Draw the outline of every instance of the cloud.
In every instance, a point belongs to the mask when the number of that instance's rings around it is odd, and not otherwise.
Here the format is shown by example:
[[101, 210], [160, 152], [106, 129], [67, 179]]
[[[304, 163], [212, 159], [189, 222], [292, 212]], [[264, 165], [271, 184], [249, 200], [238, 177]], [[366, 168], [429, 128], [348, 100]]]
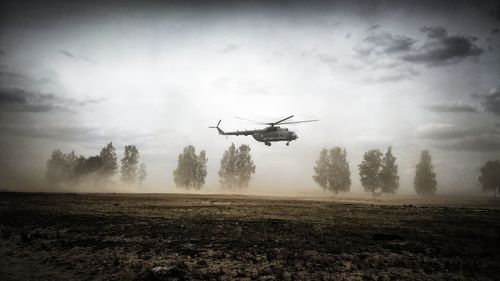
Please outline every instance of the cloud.
[[0, 111], [5, 112], [32, 112], [37, 113], [53, 111], [68, 111], [62, 107], [53, 103], [58, 99], [51, 94], [42, 94], [29, 92], [22, 89], [16, 88], [10, 89], [0, 89]]
[[417, 41], [409, 37], [400, 35], [396, 35], [386, 32], [369, 35], [362, 40], [362, 43], [353, 49], [356, 55], [353, 57], [363, 63], [361, 67], [365, 68], [371, 74], [362, 80], [369, 83], [393, 83], [411, 79], [420, 73], [414, 69], [412, 65], [401, 60], [400, 57], [412, 50], [413, 46]]
[[416, 131], [417, 138], [429, 140], [433, 141], [435, 146], [436, 147], [443, 150], [454, 151], [474, 151], [479, 152], [496, 151], [500, 151], [500, 133], [494, 129], [479, 129], [458, 127], [450, 124], [441, 124], [431, 123], [420, 127]]
[[374, 25], [372, 25], [369, 29], [370, 31], [373, 30], [377, 29], [381, 26], [377, 24]]
[[478, 96], [481, 100], [482, 105], [490, 112], [494, 113], [496, 115], [500, 115], [500, 88], [492, 88], [487, 94]]
[[472, 98], [480, 100], [482, 106], [488, 111], [495, 114], [496, 115], [500, 115], [500, 88], [496, 87], [489, 90], [488, 93], [483, 94], [481, 93], [475, 93], [471, 94]]
[[409, 53], [403, 56], [402, 59], [409, 62], [424, 64], [428, 66], [433, 66], [458, 63], [469, 57], [477, 57], [483, 53], [483, 50], [473, 43], [478, 39], [474, 37], [459, 35], [449, 35], [447, 31], [442, 27], [423, 27], [419, 30], [427, 34], [428, 40], [423, 45], [418, 48], [414, 49]]
[[68, 57], [72, 58], [76, 58], [76, 56], [69, 52], [65, 50], [60, 50], [60, 53]]
[[430, 123], [422, 126], [416, 129], [416, 133], [417, 137], [421, 139], [438, 140], [452, 140], [472, 136], [478, 136], [480, 132], [473, 130], [455, 126], [450, 124]]
[[60, 50], [59, 52], [63, 55], [72, 59], [77, 59], [82, 60], [88, 63], [95, 64], [99, 63], [98, 62], [89, 58], [85, 56], [79, 55], [74, 54], [66, 50]]
[[358, 57], [365, 57], [373, 55], [391, 55], [403, 52], [410, 52], [412, 45], [417, 41], [412, 38], [400, 35], [394, 35], [387, 32], [382, 32], [384, 33], [374, 34], [369, 36], [363, 39], [363, 46], [354, 48], [356, 49], [353, 50], [357, 53]]
[[495, 10], [491, 10], [490, 12], [490, 16], [494, 17], [497, 21], [500, 21], [500, 4], [498, 4]]
[[72, 107], [77, 106], [85, 106], [91, 104], [100, 103], [106, 99], [90, 99], [78, 100], [60, 97], [50, 93], [38, 93], [19, 88], [0, 88], [0, 112], [23, 112], [40, 113], [56, 111], [60, 111], [73, 112]]
[[239, 49], [240, 47], [240, 46], [233, 44], [227, 44], [224, 48], [217, 50], [219, 53], [227, 54], [235, 51]]
[[0, 92], [0, 105], [7, 104], [25, 104], [27, 103], [26, 99], [22, 93], [19, 93], [15, 91], [7, 91], [3, 90], [1, 91]]
[[457, 151], [468, 151], [483, 152], [500, 151], [500, 136], [496, 134], [487, 134], [489, 135], [473, 136], [464, 138], [447, 143], [439, 144], [437, 147], [444, 150]]
[[427, 34], [427, 40], [420, 45], [416, 39], [402, 35], [397, 35], [387, 32], [383, 32], [370, 35], [364, 38], [361, 45], [354, 48], [356, 54], [355, 58], [371, 63], [386, 59], [414, 64], [422, 64], [426, 66], [435, 66], [453, 64], [458, 63], [468, 58], [476, 58], [482, 54], [484, 50], [475, 45], [476, 37], [460, 35], [449, 35], [446, 29], [442, 27], [430, 27], [424, 26], [419, 30]]
[[449, 103], [446, 103], [430, 105], [423, 106], [423, 108], [436, 113], [476, 113], [478, 112], [476, 108], [469, 104], [468, 104], [461, 102], [453, 102]]
[[1, 87], [28, 87], [26, 86], [33, 87], [38, 87], [43, 84], [54, 83], [52, 79], [44, 77], [42, 78], [35, 78], [18, 71], [14, 71], [10, 70], [8, 66], [2, 65], [0, 71], [0, 83]]

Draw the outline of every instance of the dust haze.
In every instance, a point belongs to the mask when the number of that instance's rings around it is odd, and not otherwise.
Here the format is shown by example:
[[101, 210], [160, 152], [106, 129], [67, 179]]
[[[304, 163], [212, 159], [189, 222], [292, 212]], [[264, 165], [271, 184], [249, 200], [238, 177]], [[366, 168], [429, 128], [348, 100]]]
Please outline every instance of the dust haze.
[[[500, 158], [499, 100], [500, 42], [498, 4], [493, 1], [421, 1], [414, 3], [381, 0], [365, 2], [341, 1], [214, 1], [164, 1], [86, 1], [81, 3], [68, 1], [16, 1], [2, 3], [0, 30], [0, 190], [16, 191], [115, 192], [151, 193], [179, 192], [317, 196], [328, 195], [313, 180], [313, 169], [322, 149], [338, 146], [346, 149], [351, 173], [351, 194], [364, 194], [357, 169], [366, 151], [376, 148], [383, 152], [391, 145], [399, 170], [399, 195], [415, 195], [413, 182], [421, 151], [430, 150], [440, 194], [482, 194], [478, 176], [486, 161]], [[109, 142], [113, 142], [119, 161], [123, 156], [124, 146], [133, 144], [139, 149], [140, 161], [146, 163], [148, 176], [142, 186], [122, 184], [117, 173], [106, 185], [81, 180], [76, 184], [56, 186], [46, 183], [46, 164], [53, 150], [91, 157]], [[276, 143], [269, 147], [249, 136], [219, 136], [211, 127], [222, 118], [221, 128], [230, 131], [263, 127], [232, 118], [236, 115], [269, 123], [292, 114], [298, 119], [320, 119], [317, 123], [286, 125], [300, 137], [288, 145]], [[249, 144], [256, 169], [248, 187], [238, 190], [220, 189], [218, 172], [222, 155], [231, 144]], [[175, 187], [173, 177], [178, 157], [187, 144], [206, 151], [208, 160], [205, 184], [198, 192]]]

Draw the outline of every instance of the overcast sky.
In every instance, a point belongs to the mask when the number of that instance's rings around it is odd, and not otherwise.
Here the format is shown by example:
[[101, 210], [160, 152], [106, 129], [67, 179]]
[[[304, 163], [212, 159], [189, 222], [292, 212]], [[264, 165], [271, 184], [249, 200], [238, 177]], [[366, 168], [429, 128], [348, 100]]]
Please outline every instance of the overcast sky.
[[[177, 192], [172, 177], [178, 155], [186, 145], [193, 144], [197, 150], [205, 149], [209, 158], [206, 191], [217, 191], [219, 162], [223, 152], [231, 143], [250, 145], [257, 170], [249, 190], [287, 194], [321, 191], [312, 180], [313, 165], [323, 147], [343, 146], [347, 149], [352, 175], [352, 191], [361, 193], [357, 166], [366, 150], [393, 147], [401, 178], [400, 193], [412, 194], [415, 168], [421, 150], [430, 149], [437, 175], [439, 193], [480, 191], [477, 179], [479, 169], [486, 160], [500, 159], [500, 5], [494, 1], [221, 1], [215, 2], [119, 1], [33, 1], [2, 4], [0, 22], [0, 164], [2, 168], [0, 189], [35, 189], [44, 174], [46, 161], [54, 149], [91, 156], [111, 140], [121, 155], [126, 144], [136, 144], [149, 173], [146, 191]], [[300, 137], [288, 147], [282, 142], [268, 147], [248, 137], [223, 137], [207, 127], [222, 119], [221, 127], [226, 130], [259, 128], [232, 118], [237, 116], [271, 122], [293, 114], [295, 120], [315, 118], [321, 121], [289, 126]]]

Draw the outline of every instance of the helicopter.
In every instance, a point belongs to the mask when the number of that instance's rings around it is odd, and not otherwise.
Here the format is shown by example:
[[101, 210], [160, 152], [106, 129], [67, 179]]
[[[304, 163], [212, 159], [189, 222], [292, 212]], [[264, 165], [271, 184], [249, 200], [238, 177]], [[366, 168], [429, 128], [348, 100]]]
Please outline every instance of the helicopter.
[[238, 117], [235, 118], [263, 125], [268, 125], [266, 128], [258, 130], [248, 130], [240, 131], [224, 132], [219, 126], [222, 120], [219, 120], [216, 126], [212, 126], [208, 127], [217, 129], [220, 135], [234, 135], [238, 136], [241, 135], [246, 136], [251, 135], [256, 141], [263, 142], [267, 146], [271, 146], [271, 142], [278, 142], [282, 141], [286, 142], [287, 147], [290, 142], [297, 139], [298, 137], [296, 133], [287, 129], [289, 128], [283, 128], [275, 125], [293, 124], [320, 121], [316, 119], [312, 120], [293, 121], [291, 122], [283, 122], [295, 116], [292, 115], [285, 118], [275, 122], [270, 122], [264, 123]]

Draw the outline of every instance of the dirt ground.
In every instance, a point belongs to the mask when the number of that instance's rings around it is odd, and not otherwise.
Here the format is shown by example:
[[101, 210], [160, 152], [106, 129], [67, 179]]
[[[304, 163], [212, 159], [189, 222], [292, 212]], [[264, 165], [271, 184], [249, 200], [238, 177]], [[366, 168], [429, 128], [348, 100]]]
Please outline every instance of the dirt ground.
[[382, 199], [312, 199], [203, 195], [46, 194], [28, 193], [0, 193], [0, 280], [9, 280], [402, 280], [500, 280], [500, 200], [481, 198], [435, 198], [430, 200], [410, 198]]

